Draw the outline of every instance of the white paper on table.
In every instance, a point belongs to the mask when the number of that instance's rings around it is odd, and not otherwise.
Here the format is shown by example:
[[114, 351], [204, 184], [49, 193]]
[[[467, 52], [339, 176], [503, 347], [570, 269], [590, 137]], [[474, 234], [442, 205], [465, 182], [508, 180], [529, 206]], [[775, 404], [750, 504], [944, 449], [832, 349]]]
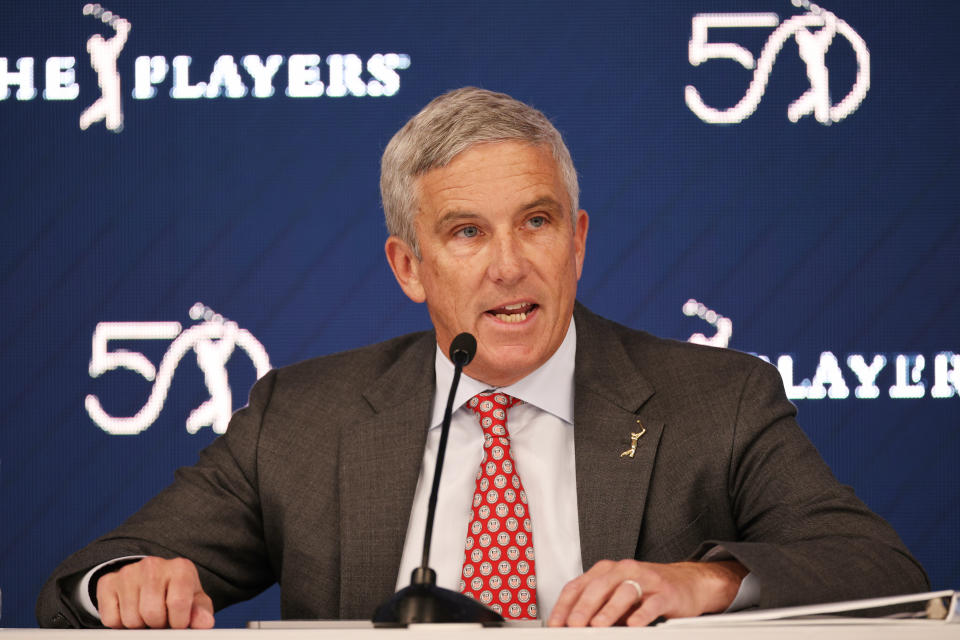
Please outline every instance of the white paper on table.
[[[928, 601], [937, 598], [951, 597], [944, 623], [960, 623], [958, 591], [949, 590], [932, 592], [857, 600], [769, 609], [762, 609], [704, 616], [672, 619], [666, 621], [659, 626], [670, 626], [743, 624], [802, 618], [870, 609], [914, 602]], [[903, 618], [871, 618], [871, 621], [903, 621]]]

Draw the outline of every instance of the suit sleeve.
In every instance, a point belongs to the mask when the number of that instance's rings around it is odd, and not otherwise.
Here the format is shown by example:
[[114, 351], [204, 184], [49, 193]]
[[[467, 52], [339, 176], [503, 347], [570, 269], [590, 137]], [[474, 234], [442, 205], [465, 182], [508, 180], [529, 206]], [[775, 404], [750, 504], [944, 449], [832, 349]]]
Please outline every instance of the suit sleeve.
[[226, 433], [201, 452], [196, 465], [178, 470], [172, 483], [119, 527], [68, 558], [58, 567], [42, 588], [36, 607], [37, 620], [42, 627], [71, 627], [98, 626], [70, 596], [79, 579], [92, 568], [111, 559], [134, 555], [150, 555], [168, 558], [185, 557], [196, 563], [202, 585], [218, 610], [230, 604], [252, 597], [276, 581], [276, 575], [266, 549], [258, 488], [257, 450], [261, 424], [270, 403], [275, 379], [275, 371], [258, 381], [251, 392], [249, 405], [234, 415]]
[[786, 398], [780, 376], [774, 367], [759, 361], [746, 380], [739, 403], [733, 435], [727, 481], [730, 504], [739, 534], [739, 541], [710, 540], [700, 549], [700, 554], [718, 543], [760, 580], [760, 607], [776, 607], [928, 591], [928, 577], [888, 523], [868, 509], [849, 488], [840, 484], [794, 419], [796, 409]]

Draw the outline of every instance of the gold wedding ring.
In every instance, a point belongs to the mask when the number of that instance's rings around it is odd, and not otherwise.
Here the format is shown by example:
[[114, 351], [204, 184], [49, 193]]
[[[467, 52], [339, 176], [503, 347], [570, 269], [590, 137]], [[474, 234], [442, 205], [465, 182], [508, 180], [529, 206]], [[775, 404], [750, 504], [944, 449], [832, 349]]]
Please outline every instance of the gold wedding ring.
[[638, 601], [642, 600], [643, 594], [643, 590], [639, 583], [631, 579], [627, 579], [629, 580], [624, 580], [622, 584], [627, 584], [631, 586], [635, 589], [637, 596]]

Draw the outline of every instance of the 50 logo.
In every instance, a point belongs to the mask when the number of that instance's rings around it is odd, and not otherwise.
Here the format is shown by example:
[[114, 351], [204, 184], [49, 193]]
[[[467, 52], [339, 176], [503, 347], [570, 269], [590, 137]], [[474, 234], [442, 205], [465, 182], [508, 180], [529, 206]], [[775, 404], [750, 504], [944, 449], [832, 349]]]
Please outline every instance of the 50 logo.
[[[800, 57], [805, 64], [810, 88], [788, 106], [787, 116], [792, 123], [809, 114], [822, 124], [838, 122], [854, 112], [864, 100], [870, 85], [870, 55], [865, 42], [850, 25], [829, 11], [808, 2], [794, 0], [794, 4], [808, 10], [781, 23], [776, 13], [743, 13], [699, 14], [693, 17], [688, 53], [690, 64], [696, 66], [713, 59], [732, 59], [745, 68], [754, 70], [753, 77], [745, 93], [736, 105], [728, 109], [716, 109], [705, 103], [695, 86], [685, 86], [685, 100], [688, 107], [704, 122], [719, 124], [739, 123], [753, 114], [762, 99], [776, 59], [786, 42], [792, 38], [796, 41]], [[824, 57], [838, 33], [850, 43], [857, 62], [857, 74], [853, 86], [842, 100], [835, 104], [831, 104], [828, 69]], [[774, 28], [757, 60], [748, 49], [734, 42], [708, 42], [709, 30], [718, 28]]]
[[[233, 409], [226, 365], [237, 346], [244, 351], [254, 364], [258, 380], [271, 369], [269, 358], [262, 344], [247, 330], [215, 313], [201, 303], [196, 303], [189, 311], [191, 319], [203, 321], [183, 330], [179, 322], [102, 322], [97, 324], [92, 338], [92, 353], [89, 369], [90, 376], [95, 378], [110, 371], [125, 368], [154, 383], [147, 401], [135, 415], [127, 417], [112, 416], [104, 410], [97, 396], [90, 394], [85, 397], [85, 407], [92, 420], [103, 430], [114, 435], [136, 435], [154, 423], [163, 408], [175, 371], [181, 360], [191, 350], [195, 352], [210, 398], [192, 411], [186, 421], [186, 430], [193, 435], [203, 427], [209, 426], [219, 435], [226, 431]], [[118, 340], [173, 340], [160, 361], [159, 370], [144, 354], [121, 349], [110, 351], [109, 342]]]

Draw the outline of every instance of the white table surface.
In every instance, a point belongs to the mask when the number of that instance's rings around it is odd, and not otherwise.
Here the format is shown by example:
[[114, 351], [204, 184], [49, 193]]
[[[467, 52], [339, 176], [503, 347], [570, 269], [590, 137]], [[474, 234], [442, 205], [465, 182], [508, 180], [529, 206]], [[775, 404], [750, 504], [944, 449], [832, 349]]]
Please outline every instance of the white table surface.
[[886, 639], [941, 639], [960, 640], [960, 625], [924, 620], [899, 621], [800, 621], [735, 625], [704, 625], [700, 626], [591, 629], [502, 628], [483, 629], [470, 625], [418, 625], [408, 629], [349, 629], [345, 628], [323, 629], [217, 629], [201, 631], [185, 630], [114, 631], [92, 630], [0, 629], [0, 640], [60, 640], [69, 639], [80, 640], [97, 637], [106, 637], [116, 640], [148, 636], [174, 639], [203, 637], [212, 640], [224, 640], [235, 638], [250, 640], [382, 640], [443, 639], [455, 636], [457, 640], [615, 640], [641, 637], [656, 640], [680, 640], [708, 638], [712, 640], [751, 640], [756, 639], [797, 640], [801, 639], [838, 640], [869, 638]]

